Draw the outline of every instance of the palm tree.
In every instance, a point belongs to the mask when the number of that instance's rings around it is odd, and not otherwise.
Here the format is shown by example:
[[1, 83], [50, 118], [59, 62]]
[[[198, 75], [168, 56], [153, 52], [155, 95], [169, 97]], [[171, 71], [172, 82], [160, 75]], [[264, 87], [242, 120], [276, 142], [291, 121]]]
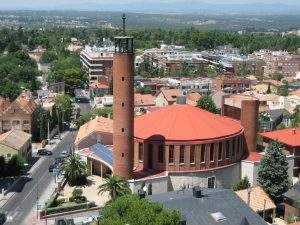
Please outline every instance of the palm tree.
[[109, 192], [110, 196], [112, 200], [116, 199], [118, 197], [128, 194], [132, 193], [131, 192], [129, 188], [128, 182], [122, 178], [116, 176], [110, 175], [106, 178], [104, 178], [105, 180], [105, 182], [101, 185], [98, 187], [98, 194], [101, 194], [105, 192]]
[[65, 177], [70, 185], [82, 185], [86, 184], [87, 168], [86, 164], [85, 162], [81, 160], [80, 156], [76, 155], [71, 155], [71, 156], [67, 158], [65, 162], [63, 163], [61, 167], [61, 171], [63, 172]]

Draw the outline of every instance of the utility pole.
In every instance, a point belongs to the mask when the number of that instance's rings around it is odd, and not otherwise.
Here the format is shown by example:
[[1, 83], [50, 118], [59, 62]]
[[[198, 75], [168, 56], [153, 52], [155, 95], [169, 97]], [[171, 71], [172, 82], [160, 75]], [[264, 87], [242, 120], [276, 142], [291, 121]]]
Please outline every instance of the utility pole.
[[59, 117], [59, 112], [57, 107], [56, 109], [57, 119], [57, 123], [58, 129], [59, 139], [61, 139], [61, 136], [59, 122], [60, 122]]
[[37, 185], [36, 189], [37, 189], [36, 193], [36, 197], [37, 209], [37, 215], [36, 213], [37, 219], [39, 219], [39, 214], [38, 216], [39, 212], [38, 214], [39, 200], [39, 185], [38, 187], [39, 183], [39, 179], [37, 176]]
[[50, 144], [50, 123], [49, 118], [48, 116], [47, 129], [47, 136], [48, 144]]

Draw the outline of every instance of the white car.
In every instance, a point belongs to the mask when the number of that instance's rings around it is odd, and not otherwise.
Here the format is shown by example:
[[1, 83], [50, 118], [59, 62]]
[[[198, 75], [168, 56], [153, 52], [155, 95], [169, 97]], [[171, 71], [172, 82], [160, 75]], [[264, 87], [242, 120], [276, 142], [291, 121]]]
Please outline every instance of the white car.
[[83, 219], [82, 225], [89, 225], [93, 222], [97, 221], [97, 218], [92, 216], [90, 217], [89, 217], [84, 220]]

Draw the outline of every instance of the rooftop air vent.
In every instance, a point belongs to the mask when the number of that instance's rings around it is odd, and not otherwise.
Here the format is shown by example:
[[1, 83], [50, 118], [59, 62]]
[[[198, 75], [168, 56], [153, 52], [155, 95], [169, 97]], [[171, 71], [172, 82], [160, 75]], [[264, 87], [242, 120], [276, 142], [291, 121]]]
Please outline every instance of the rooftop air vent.
[[186, 103], [186, 96], [177, 96], [176, 101], [177, 104], [181, 105], [185, 105]]
[[193, 196], [196, 198], [201, 198], [202, 196], [202, 192], [200, 187], [198, 186], [194, 187], [193, 188]]

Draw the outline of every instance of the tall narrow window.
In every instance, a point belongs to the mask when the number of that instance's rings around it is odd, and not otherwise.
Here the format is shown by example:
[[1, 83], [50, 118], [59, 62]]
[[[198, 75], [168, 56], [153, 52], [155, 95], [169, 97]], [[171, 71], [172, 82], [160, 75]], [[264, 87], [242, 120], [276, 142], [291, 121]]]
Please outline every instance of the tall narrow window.
[[200, 155], [201, 159], [201, 163], [205, 162], [205, 144], [202, 144], [201, 147], [201, 157]]
[[222, 148], [223, 146], [222, 142], [219, 142], [218, 155], [218, 159], [219, 161], [222, 160]]
[[163, 163], [164, 161], [164, 146], [163, 145], [159, 145], [158, 152], [158, 161], [159, 163]]
[[184, 146], [180, 146], [180, 156], [179, 163], [182, 163], [180, 164], [184, 163]]
[[237, 154], [238, 156], [240, 151], [241, 145], [241, 137], [239, 136], [237, 140]]
[[232, 157], [235, 157], [235, 153], [236, 147], [235, 148], [236, 141], [234, 138], [232, 141]]
[[225, 151], [226, 159], [229, 159], [230, 155], [230, 141], [227, 141], [226, 144], [226, 150]]
[[213, 142], [210, 146], [210, 161], [213, 162], [214, 160], [214, 144]]
[[174, 145], [170, 145], [169, 148], [169, 163], [174, 163]]
[[139, 161], [142, 162], [143, 160], [143, 143], [139, 143], [139, 147], [138, 156]]
[[195, 163], [195, 145], [191, 145], [193, 146], [190, 146], [190, 162], [191, 164]]

